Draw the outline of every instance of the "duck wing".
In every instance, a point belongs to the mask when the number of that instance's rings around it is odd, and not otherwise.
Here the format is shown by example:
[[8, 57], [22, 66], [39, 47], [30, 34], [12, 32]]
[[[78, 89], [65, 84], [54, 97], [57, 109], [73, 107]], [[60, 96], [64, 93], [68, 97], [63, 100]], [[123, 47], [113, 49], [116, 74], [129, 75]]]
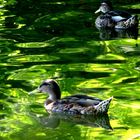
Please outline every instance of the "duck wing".
[[129, 13], [125, 11], [115, 10], [116, 11], [111, 11], [107, 13], [107, 14], [111, 15], [113, 20], [116, 22], [117, 22], [128, 19], [131, 17], [131, 13], [130, 15]]
[[98, 104], [103, 100], [100, 99], [95, 97], [91, 97], [86, 95], [71, 95], [73, 96], [68, 96], [62, 99], [61, 100], [63, 104], [63, 102], [66, 103], [72, 103], [77, 104], [84, 107], [97, 105]]
[[108, 14], [110, 14], [112, 16], [120, 16], [128, 19], [129, 18], [131, 17], [131, 14], [125, 11], [117, 10], [113, 10], [115, 11], [109, 11]]

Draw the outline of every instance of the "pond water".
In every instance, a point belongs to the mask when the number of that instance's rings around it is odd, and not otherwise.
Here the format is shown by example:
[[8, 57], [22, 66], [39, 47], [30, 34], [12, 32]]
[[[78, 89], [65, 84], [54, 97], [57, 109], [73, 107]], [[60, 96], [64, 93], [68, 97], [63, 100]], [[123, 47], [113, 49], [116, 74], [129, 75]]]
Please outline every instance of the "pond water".
[[[140, 139], [140, 56], [140, 42], [139, 31], [101, 31], [95, 28], [94, 21], [97, 16], [93, 14], [99, 4], [98, 1], [87, 0], [71, 1], [54, 1], [49, 2], [41, 0], [37, 1], [28, 0], [22, 1], [10, 0], [0, 1], [0, 61], [0, 139], [3, 140], [61, 140], [94, 140], [92, 139], [125, 140]], [[90, 117], [54, 115], [47, 113], [43, 106], [46, 98], [44, 94], [29, 96], [28, 93], [37, 87], [41, 81], [49, 78], [53, 78], [58, 82], [62, 91], [62, 97], [79, 93], [94, 96], [104, 99], [114, 96], [109, 109], [108, 116], [94, 118]], [[124, 3], [120, 1], [115, 4], [115, 8], [119, 8], [125, 10], [129, 9], [134, 14], [140, 15], [139, 10], [140, 5], [137, 1], [133, 1], [133, 4], [130, 0]]]

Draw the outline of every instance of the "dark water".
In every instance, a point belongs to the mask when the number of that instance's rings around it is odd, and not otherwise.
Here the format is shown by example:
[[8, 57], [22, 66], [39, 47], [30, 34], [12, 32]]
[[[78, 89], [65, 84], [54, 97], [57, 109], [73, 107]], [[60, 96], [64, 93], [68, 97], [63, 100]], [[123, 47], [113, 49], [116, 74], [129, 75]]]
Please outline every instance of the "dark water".
[[[100, 32], [95, 28], [94, 23], [96, 16], [94, 12], [98, 6], [98, 2], [90, 1], [56, 1], [47, 2], [42, 0], [38, 1], [18, 1], [10, 0], [4, 2], [0, 1], [0, 75], [0, 139], [3, 140], [58, 140], [86, 140], [100, 139], [117, 140], [125, 140], [140, 139], [140, 55], [140, 40], [138, 31], [104, 31]], [[79, 93], [95, 96], [105, 99], [111, 96], [114, 97], [109, 110], [108, 116], [100, 117], [96, 118], [76, 116], [50, 115], [46, 112], [43, 106], [46, 96], [42, 95], [29, 96], [27, 93], [37, 87], [41, 81], [48, 78], [52, 78], [57, 80], [61, 88], [63, 96]], [[124, 3], [119, 0], [115, 6], [125, 10], [129, 9], [134, 14], [139, 15], [139, 10], [140, 4], [136, 1], [129, 1]]]

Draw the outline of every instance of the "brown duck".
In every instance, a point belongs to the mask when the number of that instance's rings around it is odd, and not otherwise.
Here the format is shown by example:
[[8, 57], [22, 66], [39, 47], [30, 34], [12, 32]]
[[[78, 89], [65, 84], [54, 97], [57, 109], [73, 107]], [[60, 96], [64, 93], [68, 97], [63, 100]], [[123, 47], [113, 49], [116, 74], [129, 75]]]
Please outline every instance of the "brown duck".
[[61, 99], [61, 92], [59, 86], [56, 81], [52, 79], [48, 79], [48, 80], [43, 81], [39, 87], [33, 91], [28, 94], [32, 94], [37, 92], [48, 93], [49, 96], [45, 102], [44, 106], [48, 112], [62, 113], [71, 114], [92, 115], [104, 114], [106, 114], [109, 108], [110, 103], [113, 97], [109, 98], [110, 99], [103, 100], [93, 97], [85, 95], [74, 95], [65, 97]]

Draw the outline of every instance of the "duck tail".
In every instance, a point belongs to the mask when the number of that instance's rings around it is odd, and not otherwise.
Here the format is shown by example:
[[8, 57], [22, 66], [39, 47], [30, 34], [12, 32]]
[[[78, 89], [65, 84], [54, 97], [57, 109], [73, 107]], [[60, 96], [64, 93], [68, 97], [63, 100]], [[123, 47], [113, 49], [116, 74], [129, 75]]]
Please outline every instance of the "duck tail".
[[107, 112], [109, 108], [110, 103], [113, 98], [114, 97], [110, 97], [110, 98], [102, 101], [97, 105], [95, 107], [96, 111], [97, 109], [97, 114], [107, 113]]
[[136, 26], [134, 27], [138, 26], [138, 22], [139, 20], [137, 15], [132, 15], [130, 18], [125, 21], [125, 24], [131, 26], [129, 27], [133, 27]]

